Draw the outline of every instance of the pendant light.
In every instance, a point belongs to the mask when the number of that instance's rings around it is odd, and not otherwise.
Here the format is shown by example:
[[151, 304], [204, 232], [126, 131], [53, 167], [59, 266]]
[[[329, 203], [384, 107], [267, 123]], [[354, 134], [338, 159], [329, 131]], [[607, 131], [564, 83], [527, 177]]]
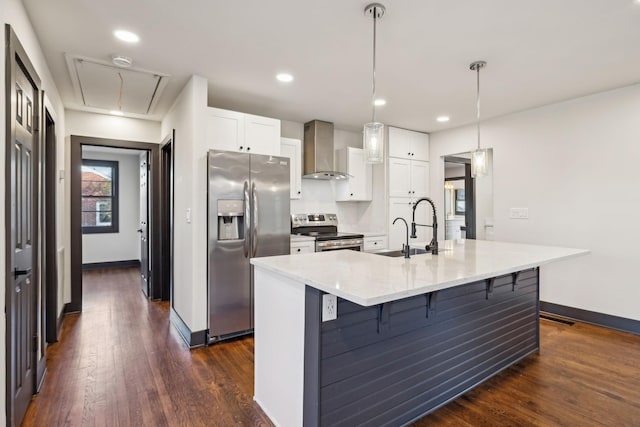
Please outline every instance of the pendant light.
[[477, 149], [472, 152], [471, 167], [471, 173], [474, 178], [485, 176], [487, 174], [488, 162], [488, 149], [480, 149], [480, 69], [486, 66], [486, 61], [475, 61], [470, 64], [470, 70], [476, 71], [477, 79], [477, 101], [476, 105], [477, 109]]
[[382, 163], [384, 158], [384, 126], [381, 122], [376, 122], [375, 116], [376, 108], [375, 102], [376, 88], [376, 26], [377, 20], [381, 18], [384, 14], [386, 9], [382, 4], [376, 3], [367, 5], [364, 11], [365, 15], [373, 17], [373, 52], [372, 95], [371, 103], [372, 105], [372, 118], [371, 122], [364, 125], [363, 134], [363, 146], [365, 153], [367, 163], [376, 164]]

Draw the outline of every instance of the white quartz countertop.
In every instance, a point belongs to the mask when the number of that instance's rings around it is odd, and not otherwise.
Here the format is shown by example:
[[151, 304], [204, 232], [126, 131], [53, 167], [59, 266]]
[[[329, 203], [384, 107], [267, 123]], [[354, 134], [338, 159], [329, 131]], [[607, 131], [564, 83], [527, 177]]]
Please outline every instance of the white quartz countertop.
[[251, 263], [257, 267], [274, 272], [363, 306], [369, 306], [392, 301], [539, 266], [550, 262], [587, 254], [589, 250], [478, 240], [439, 241], [440, 255], [423, 254], [412, 255], [410, 259], [397, 258], [349, 250], [320, 252], [298, 255], [286, 255], [251, 259]]
[[304, 242], [315, 241], [315, 237], [308, 236], [302, 235], [292, 235], [294, 234], [290, 235], [290, 242], [293, 243], [300, 242]]

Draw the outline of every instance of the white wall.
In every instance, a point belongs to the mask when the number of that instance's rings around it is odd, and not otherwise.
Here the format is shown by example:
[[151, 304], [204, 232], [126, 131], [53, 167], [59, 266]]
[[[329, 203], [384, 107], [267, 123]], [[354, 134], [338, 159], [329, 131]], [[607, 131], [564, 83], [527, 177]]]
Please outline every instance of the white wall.
[[[45, 92], [45, 104], [50, 110], [56, 121], [57, 138], [56, 142], [59, 155], [64, 156], [64, 127], [65, 123], [64, 110], [62, 103], [34, 31], [22, 4], [19, 0], [1, 0], [2, 4], [0, 8], [0, 20], [2, 24], [7, 23], [12, 26], [42, 82], [42, 88]], [[3, 368], [0, 373], [0, 412], [3, 418], [5, 413], [6, 372]], [[6, 135], [5, 98], [5, 92], [3, 88], [0, 92], [0, 135]], [[5, 351], [6, 322], [2, 321], [0, 327], [0, 366], [6, 366]], [[4, 225], [0, 229], [0, 271], [5, 272], [5, 245], [6, 239]], [[0, 307], [5, 305], [5, 278], [2, 273], [0, 280]], [[0, 176], [5, 178], [5, 148], [0, 150]], [[5, 55], [2, 53], [0, 61], [0, 80], [4, 85], [5, 79]], [[57, 205], [61, 205], [64, 198], [64, 188], [59, 184], [57, 196]], [[0, 185], [0, 206], [4, 206], [5, 202], [4, 185]], [[58, 248], [63, 249], [63, 234], [58, 230]], [[0, 224], [5, 224], [5, 210], [0, 208]], [[58, 164], [63, 164], [62, 157], [58, 157]], [[60, 310], [63, 305], [59, 304]]]
[[[640, 119], [640, 84], [580, 98], [490, 120], [482, 124], [482, 146], [493, 147], [494, 232], [496, 240], [591, 249], [592, 253], [587, 256], [546, 266], [541, 269], [541, 299], [549, 302], [636, 320], [640, 320], [640, 295], [635, 268], [640, 261], [637, 243], [640, 239], [640, 229], [634, 224], [640, 205], [640, 192], [631, 183], [637, 182], [636, 172], [640, 158]], [[444, 176], [442, 156], [469, 151], [474, 148], [475, 128], [467, 127], [431, 134], [431, 182], [437, 186], [431, 189], [439, 204], [443, 204], [441, 187]], [[509, 219], [509, 210], [513, 207], [529, 209], [529, 220]]]
[[[162, 121], [162, 134], [165, 135], [175, 128], [174, 153], [174, 279], [173, 308], [192, 332], [207, 329], [207, 251], [206, 190], [206, 157], [207, 151], [204, 131], [205, 115], [207, 104], [207, 80], [198, 76], [193, 76], [179, 95], [169, 112]], [[186, 223], [185, 214], [187, 209], [191, 209], [191, 223]]]
[[101, 114], [71, 110], [66, 110], [66, 135], [86, 136], [142, 142], [153, 143], [159, 144], [164, 134], [160, 134], [160, 122], [156, 121], [131, 118], [106, 114]]
[[140, 151], [134, 150], [126, 150], [130, 153], [124, 153], [120, 151], [104, 152], [98, 152], [83, 147], [83, 159], [118, 161], [118, 198], [119, 232], [112, 233], [83, 234], [82, 259], [83, 264], [90, 263], [136, 260], [140, 260], [140, 236], [137, 231], [139, 227], [140, 219], [140, 174], [139, 157]]

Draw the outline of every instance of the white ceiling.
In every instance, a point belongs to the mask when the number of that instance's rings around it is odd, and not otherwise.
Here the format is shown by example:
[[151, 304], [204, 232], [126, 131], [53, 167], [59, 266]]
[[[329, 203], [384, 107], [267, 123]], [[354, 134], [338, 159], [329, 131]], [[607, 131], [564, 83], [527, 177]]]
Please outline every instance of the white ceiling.
[[[152, 118], [160, 120], [192, 73], [204, 76], [209, 80], [209, 105], [300, 122], [318, 118], [334, 122], [338, 128], [357, 130], [371, 117], [372, 20], [362, 13], [369, 1], [337, 0], [233, 0], [120, 0], [98, 1], [76, 0], [24, 0], [66, 108], [82, 109], [74, 93], [63, 54], [67, 53], [107, 60], [115, 53], [133, 58], [135, 66], [172, 75]], [[485, 60], [489, 63], [481, 73], [482, 118], [492, 117], [640, 82], [640, 3], [636, 0], [547, 0], [525, 1], [503, 0], [382, 0], [388, 10], [378, 25], [378, 93], [388, 104], [378, 108], [378, 119], [386, 124], [430, 132], [475, 121], [475, 73], [467, 68], [473, 60]], [[117, 27], [135, 31], [142, 40], [136, 45], [127, 45], [111, 36]], [[280, 71], [290, 71], [296, 79], [290, 85], [277, 82], [273, 76]], [[450, 123], [440, 124], [435, 120], [438, 115], [451, 115]]]

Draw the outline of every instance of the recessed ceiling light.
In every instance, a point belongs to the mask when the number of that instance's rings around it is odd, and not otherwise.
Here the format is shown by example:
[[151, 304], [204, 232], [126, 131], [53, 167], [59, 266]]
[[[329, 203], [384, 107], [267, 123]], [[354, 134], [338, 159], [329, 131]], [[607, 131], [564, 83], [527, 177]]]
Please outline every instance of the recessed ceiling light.
[[114, 110], [110, 111], [111, 116], [112, 115], [118, 116], [122, 116], [125, 114], [121, 111], [117, 110]]
[[292, 75], [287, 73], [280, 73], [276, 75], [277, 80], [278, 80], [281, 82], [285, 82], [287, 83], [293, 81], [293, 79], [294, 79]]
[[450, 120], [449, 116], [440, 116], [436, 118], [437, 122], [448, 122]]
[[375, 99], [374, 104], [376, 106], [382, 106], [386, 104], [386, 100], [382, 99]]
[[117, 30], [113, 32], [115, 36], [116, 37], [121, 40], [130, 43], [135, 43], [139, 42], [140, 39], [138, 35], [129, 31], [123, 30]]

